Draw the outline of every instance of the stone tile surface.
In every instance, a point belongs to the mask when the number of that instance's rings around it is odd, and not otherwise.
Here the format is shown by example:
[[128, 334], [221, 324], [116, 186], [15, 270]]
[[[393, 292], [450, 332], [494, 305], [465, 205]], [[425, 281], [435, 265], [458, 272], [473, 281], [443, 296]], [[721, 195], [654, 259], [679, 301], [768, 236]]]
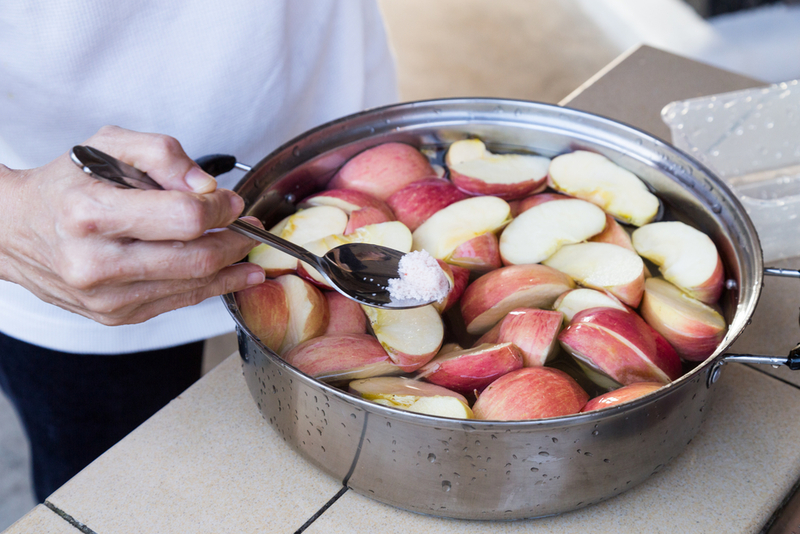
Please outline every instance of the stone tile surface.
[[404, 511], [373, 501], [350, 490], [309, 527], [306, 533], [330, 534], [371, 531], [379, 526], [382, 533], [426, 532], [431, 534], [457, 531], [463, 533], [563, 533], [584, 532], [617, 534], [621, 532], [674, 533], [758, 533], [800, 475], [800, 453], [796, 446], [800, 438], [800, 411], [785, 408], [800, 403], [800, 390], [742, 365], [731, 364], [716, 384], [712, 410], [700, 431], [685, 450], [670, 464], [639, 486], [605, 502], [559, 516], [516, 522], [475, 522], [434, 518]]
[[6, 530], [2, 534], [79, 534], [80, 530], [55, 513], [50, 509], [43, 505], [38, 505], [22, 517]]
[[222, 532], [294, 532], [341, 488], [340, 484], [299, 458], [264, 421], [245, 384], [239, 357], [233, 355], [49, 497], [48, 502], [95, 532], [106, 534], [138, 532], [182, 533]]

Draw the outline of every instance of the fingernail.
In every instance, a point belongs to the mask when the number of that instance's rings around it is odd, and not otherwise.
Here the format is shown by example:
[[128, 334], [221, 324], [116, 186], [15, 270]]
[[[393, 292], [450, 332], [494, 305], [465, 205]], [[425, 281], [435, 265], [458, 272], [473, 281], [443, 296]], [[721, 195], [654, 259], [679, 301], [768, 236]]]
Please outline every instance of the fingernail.
[[211, 176], [203, 171], [198, 167], [193, 167], [185, 174], [185, 183], [196, 193], [203, 194], [213, 192], [216, 188], [216, 180]]
[[247, 284], [251, 286], [260, 284], [265, 281], [265, 271], [261, 270], [257, 271], [251, 273], [247, 275], [247, 279], [246, 280]]
[[232, 193], [230, 198], [231, 208], [232, 212], [238, 216], [244, 209], [244, 201], [238, 194]]

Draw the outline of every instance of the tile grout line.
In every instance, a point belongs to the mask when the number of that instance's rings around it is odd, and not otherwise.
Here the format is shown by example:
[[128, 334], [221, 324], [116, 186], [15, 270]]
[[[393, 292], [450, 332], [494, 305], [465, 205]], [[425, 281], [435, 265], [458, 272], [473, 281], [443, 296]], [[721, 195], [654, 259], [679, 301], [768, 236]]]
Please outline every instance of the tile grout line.
[[54, 505], [50, 501], [45, 500], [44, 505], [45, 506], [55, 513], [72, 526], [84, 534], [97, 534], [97, 533], [85, 525], [76, 520], [71, 516]]
[[348, 486], [344, 486], [330, 499], [314, 514], [297, 530], [296, 530], [294, 534], [300, 534], [306, 530], [309, 526], [332, 506], [345, 492], [349, 490]]
[[785, 379], [772, 374], [767, 372], [759, 367], [760, 364], [743, 364], [744, 366], [756, 371], [776, 380], [795, 388], [800, 389], [800, 385], [794, 383]]

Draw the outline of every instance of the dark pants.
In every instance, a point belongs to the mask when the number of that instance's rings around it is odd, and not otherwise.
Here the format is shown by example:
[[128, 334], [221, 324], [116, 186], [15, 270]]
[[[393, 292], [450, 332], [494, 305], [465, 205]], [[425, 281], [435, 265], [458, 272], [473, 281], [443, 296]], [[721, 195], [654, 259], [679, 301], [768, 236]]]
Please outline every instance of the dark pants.
[[31, 444], [34, 495], [40, 502], [96, 458], [182, 392], [200, 377], [202, 361], [203, 341], [162, 350], [118, 355], [87, 355], [63, 353], [42, 348], [0, 334], [0, 386], [15, 407]]

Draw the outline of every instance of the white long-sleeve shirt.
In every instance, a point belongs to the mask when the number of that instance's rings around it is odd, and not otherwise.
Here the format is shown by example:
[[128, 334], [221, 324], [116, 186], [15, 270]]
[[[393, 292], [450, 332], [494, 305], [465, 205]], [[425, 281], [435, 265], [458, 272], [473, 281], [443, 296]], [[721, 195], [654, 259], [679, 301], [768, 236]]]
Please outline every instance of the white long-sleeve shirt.
[[[229, 153], [251, 166], [285, 141], [323, 122], [396, 100], [394, 66], [380, 14], [373, 0], [227, 0], [195, 0], [116, 2], [105, 0], [5, 0], [0, 11], [0, 162], [12, 168], [29, 168], [44, 165], [88, 138], [106, 123], [134, 130], [167, 134], [177, 138], [191, 158], [214, 153]], [[88, 353], [123, 353], [161, 348], [191, 342], [231, 331], [234, 323], [218, 297], [195, 306], [166, 313], [139, 325], [108, 327], [46, 303], [18, 285], [0, 281], [0, 332], [54, 350]], [[219, 187], [232, 188], [243, 174], [234, 172], [218, 177]]]

